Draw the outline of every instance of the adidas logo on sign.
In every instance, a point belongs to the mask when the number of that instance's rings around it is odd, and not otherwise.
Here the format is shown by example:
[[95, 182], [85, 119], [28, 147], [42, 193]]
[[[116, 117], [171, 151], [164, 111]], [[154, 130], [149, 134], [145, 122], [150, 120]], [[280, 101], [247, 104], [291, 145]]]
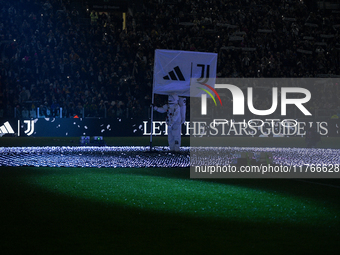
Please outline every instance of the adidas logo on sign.
[[185, 79], [179, 67], [180, 66], [176, 66], [173, 71], [170, 71], [169, 74], [163, 77], [164, 80], [174, 80], [185, 81]]
[[0, 136], [2, 136], [6, 134], [13, 134], [15, 133], [8, 121], [3, 124], [5, 125], [0, 126]]

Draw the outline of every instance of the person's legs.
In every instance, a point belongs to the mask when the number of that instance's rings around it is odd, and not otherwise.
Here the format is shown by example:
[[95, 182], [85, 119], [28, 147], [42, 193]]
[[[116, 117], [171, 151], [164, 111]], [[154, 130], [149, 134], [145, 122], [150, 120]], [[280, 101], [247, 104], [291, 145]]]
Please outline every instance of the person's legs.
[[175, 151], [179, 151], [180, 150], [181, 142], [181, 124], [174, 124], [172, 128], [172, 132], [174, 143], [174, 149]]
[[170, 150], [170, 151], [174, 151], [175, 149], [175, 139], [173, 131], [173, 126], [169, 127], [168, 128], [168, 142]]

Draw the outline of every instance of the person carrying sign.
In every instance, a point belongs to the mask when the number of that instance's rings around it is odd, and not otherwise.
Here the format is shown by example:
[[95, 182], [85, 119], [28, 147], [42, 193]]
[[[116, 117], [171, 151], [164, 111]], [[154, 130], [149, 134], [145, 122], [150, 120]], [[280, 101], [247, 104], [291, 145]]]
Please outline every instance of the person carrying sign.
[[154, 110], [161, 113], [167, 113], [166, 119], [166, 123], [168, 126], [168, 140], [170, 151], [174, 151], [178, 152], [180, 150], [181, 142], [181, 126], [182, 122], [181, 109], [179, 105], [179, 99], [177, 95], [169, 95], [168, 98], [168, 103], [164, 105], [161, 107], [154, 106]]

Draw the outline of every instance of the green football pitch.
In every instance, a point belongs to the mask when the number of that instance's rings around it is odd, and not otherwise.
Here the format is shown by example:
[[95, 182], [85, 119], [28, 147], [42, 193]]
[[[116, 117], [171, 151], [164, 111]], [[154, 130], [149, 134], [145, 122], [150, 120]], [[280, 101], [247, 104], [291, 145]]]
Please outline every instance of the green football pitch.
[[[337, 254], [340, 247], [340, 179], [212, 179], [206, 180], [190, 179], [189, 168], [58, 168], [36, 167], [2, 167], [0, 169], [0, 202], [1, 235], [0, 244], [2, 254], [286, 254]], [[0, 146], [67, 146], [78, 145], [78, 138], [16, 138], [2, 137], [0, 141]], [[281, 140], [263, 140], [259, 138], [249, 141], [238, 138], [227, 141], [229, 146], [254, 146], [297, 147], [304, 146], [304, 140], [292, 138]], [[105, 138], [108, 145], [148, 145], [147, 138]], [[328, 148], [337, 148], [339, 142], [332, 138], [324, 141], [318, 146]], [[166, 145], [166, 138], [155, 137], [154, 146]], [[183, 138], [183, 146], [189, 146], [189, 140]]]

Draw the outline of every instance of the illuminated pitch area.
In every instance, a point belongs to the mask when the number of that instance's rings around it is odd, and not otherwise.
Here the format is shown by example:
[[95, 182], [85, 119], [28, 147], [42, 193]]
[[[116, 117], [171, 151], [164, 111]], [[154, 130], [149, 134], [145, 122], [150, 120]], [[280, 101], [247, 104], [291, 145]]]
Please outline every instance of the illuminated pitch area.
[[162, 167], [189, 167], [190, 159], [188, 147], [184, 148], [178, 153], [173, 153], [168, 150], [168, 147], [154, 147], [151, 154], [149, 147], [145, 146], [113, 146], [109, 147], [89, 146], [76, 146], [74, 147], [16, 147], [0, 148], [0, 166], [24, 166], [47, 167], [87, 167], [100, 168], [104, 167], [111, 168], [119, 168]]
[[340, 165], [340, 149], [330, 149], [308, 148], [293, 148], [249, 147], [215, 147], [211, 148], [207, 147], [199, 147], [195, 148], [192, 148], [191, 155], [191, 165], [208, 165], [212, 162], [218, 165], [224, 165], [233, 164], [237, 158], [240, 158], [242, 153], [252, 153], [251, 158], [257, 161], [260, 161], [261, 154], [271, 155], [273, 164], [291, 166], [300, 166], [316, 164], [329, 165]]
[[88, 146], [83, 146], [61, 147], [0, 147], [0, 166], [24, 166], [47, 167], [64, 167], [121, 168], [160, 167], [178, 167], [182, 168], [197, 165], [203, 165], [207, 163], [207, 159], [215, 164], [232, 164], [239, 157], [242, 152], [253, 152], [253, 159], [258, 160], [260, 153], [270, 153], [272, 156], [272, 164], [300, 166], [306, 164], [318, 164], [331, 165], [340, 164], [340, 149], [334, 149], [291, 148], [271, 148], [249, 147], [203, 147], [191, 148], [190, 154], [190, 147], [182, 147], [180, 153], [174, 153], [169, 151], [168, 147], [160, 146], [154, 147], [151, 154], [148, 146], [108, 146], [104, 147]]

